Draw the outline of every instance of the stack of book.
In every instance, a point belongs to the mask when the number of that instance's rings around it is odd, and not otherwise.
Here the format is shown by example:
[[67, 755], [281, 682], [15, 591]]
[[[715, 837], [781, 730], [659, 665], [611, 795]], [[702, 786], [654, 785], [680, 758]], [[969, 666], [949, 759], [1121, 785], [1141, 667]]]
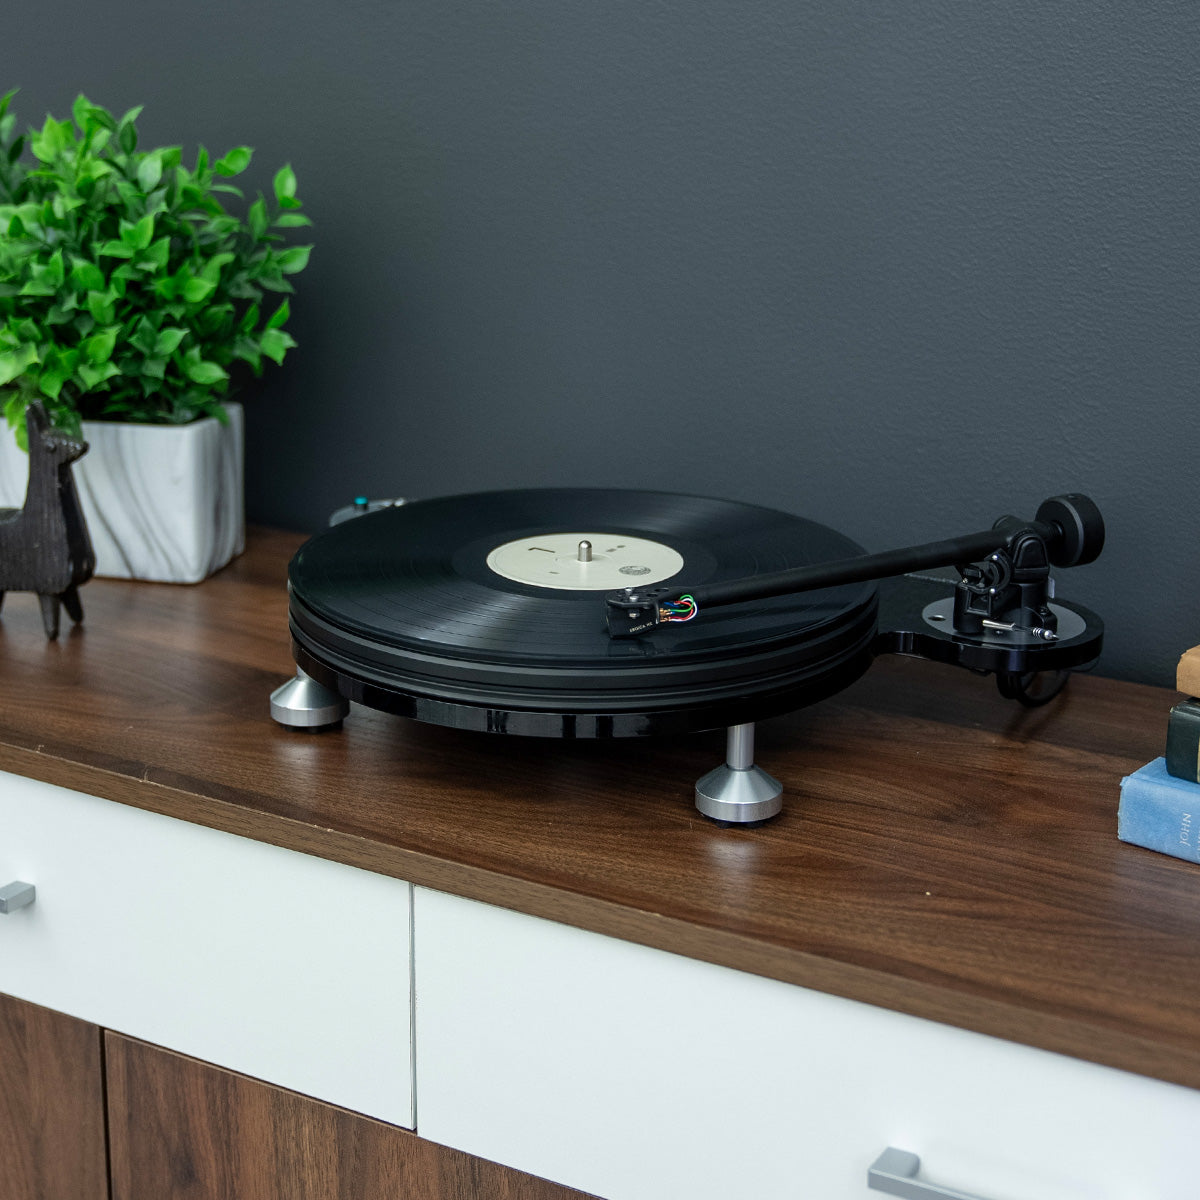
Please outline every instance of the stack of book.
[[1165, 757], [1156, 759], [1122, 780], [1118, 820], [1118, 836], [1122, 840], [1193, 862], [1200, 862], [1200, 698], [1200, 649], [1198, 645], [1182, 655], [1177, 671], [1176, 689], [1190, 697], [1171, 709], [1168, 718]]

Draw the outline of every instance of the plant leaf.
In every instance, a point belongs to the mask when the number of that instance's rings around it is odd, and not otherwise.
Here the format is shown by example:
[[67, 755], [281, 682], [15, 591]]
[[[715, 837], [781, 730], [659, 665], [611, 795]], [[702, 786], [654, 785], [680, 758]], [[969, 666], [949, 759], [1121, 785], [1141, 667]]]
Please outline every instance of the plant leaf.
[[282, 206], [284, 199], [291, 199], [295, 197], [297, 182], [295, 174], [290, 164], [286, 164], [274, 175], [273, 186], [276, 199]]
[[251, 338], [244, 336], [240, 336], [234, 341], [233, 352], [234, 356], [245, 361], [249, 364], [256, 375], [261, 374], [262, 366], [261, 355], [257, 343]]
[[74, 102], [72, 111], [74, 119], [79, 128], [82, 130], [88, 122], [89, 114], [92, 107], [91, 103], [87, 100], [86, 96], [80, 93]]
[[213, 170], [216, 174], [227, 177], [233, 177], [243, 172], [250, 164], [253, 152], [251, 147], [242, 146], [230, 150], [220, 159], [213, 164]]
[[137, 132], [135, 123], [142, 110], [142, 106], [137, 106], [126, 112], [119, 121], [117, 127], [118, 142], [121, 149], [126, 155], [133, 155], [137, 145]]
[[247, 215], [247, 221], [255, 238], [261, 238], [267, 231], [270, 224], [265, 201], [261, 195], [250, 205]]
[[52, 164], [56, 157], [75, 144], [74, 132], [70, 122], [58, 122], [48, 114], [41, 131], [33, 135], [30, 143], [32, 152], [41, 162]]
[[120, 370], [113, 362], [105, 362], [101, 364], [81, 363], [76, 371], [88, 389], [95, 389], [112, 377], [120, 375]]
[[163, 161], [161, 152], [153, 152], [145, 155], [138, 167], [137, 173], [138, 181], [143, 190], [148, 193], [158, 186], [163, 174]]
[[73, 257], [70, 281], [73, 286], [81, 290], [96, 291], [104, 290], [106, 284], [104, 273], [98, 265], [85, 259]]
[[46, 279], [57, 288], [62, 286], [65, 278], [65, 271], [62, 252], [59, 248], [53, 253], [48, 261], [46, 269]]
[[188, 363], [185, 367], [185, 372], [189, 379], [196, 383], [208, 386], [216, 384], [228, 379], [228, 374], [216, 362], [203, 361]]
[[205, 264], [200, 273], [200, 277], [211, 282], [215, 285], [219, 282], [222, 269], [235, 258], [234, 253], [224, 252], [213, 255]]
[[169, 356], [177, 350], [187, 331], [177, 327], [167, 327], [159, 330], [153, 349], [153, 355], [158, 356]]
[[122, 221], [120, 229], [121, 240], [134, 251], [140, 251], [148, 248], [153, 238], [155, 218], [154, 214], [148, 214], [140, 219], [135, 225]]
[[24, 417], [26, 404], [25, 397], [19, 391], [5, 401], [5, 417], [8, 424], [13, 429], [18, 446], [23, 452], [28, 452], [27, 437], [27, 429]]
[[290, 315], [290, 310], [289, 301], [285, 299], [279, 306], [266, 323], [265, 330], [272, 330], [280, 328], [288, 319]]
[[260, 342], [260, 346], [262, 353], [280, 365], [288, 349], [294, 347], [297, 342], [286, 332], [279, 329], [269, 329], [263, 333]]
[[168, 235], [153, 242], [146, 251], [144, 257], [138, 259], [134, 265], [144, 270], [152, 270], [161, 271], [165, 270], [169, 262], [170, 244], [171, 239]]
[[109, 292], [90, 291], [87, 295], [86, 302], [88, 310], [99, 325], [111, 325], [115, 320], [114, 296]]
[[38, 362], [38, 357], [36, 348], [32, 346], [24, 346], [10, 352], [0, 354], [0, 385], [6, 384], [24, 374], [28, 368]]
[[279, 254], [277, 259], [280, 270], [285, 274], [297, 273], [306, 267], [313, 247], [310, 245], [290, 247]]
[[115, 346], [118, 330], [114, 327], [102, 331], [84, 340], [80, 345], [81, 352], [91, 364], [98, 365], [108, 362], [111, 358]]
[[129, 338], [130, 343], [144, 354], [149, 356], [155, 353], [157, 338], [157, 330], [148, 316], [143, 316], [138, 322], [133, 332]]
[[45, 321], [47, 326], [53, 326], [66, 324], [74, 320], [76, 307], [76, 295], [72, 294], [67, 298], [70, 303], [55, 304], [46, 313]]
[[108, 133], [117, 131], [117, 122], [110, 111], [99, 105], [91, 104], [89, 114], [92, 120]]
[[59, 398], [62, 388], [75, 372], [79, 358], [79, 350], [60, 351], [56, 350], [49, 355], [44, 369], [38, 379], [38, 387], [46, 395], [55, 401]]
[[131, 262], [124, 262], [112, 271], [109, 283], [110, 288], [118, 297], [123, 298], [127, 295], [127, 283], [138, 278], [138, 271]]
[[216, 284], [212, 281], [198, 277], [191, 277], [183, 286], [183, 297], [189, 304], [199, 304], [208, 298], [216, 288]]

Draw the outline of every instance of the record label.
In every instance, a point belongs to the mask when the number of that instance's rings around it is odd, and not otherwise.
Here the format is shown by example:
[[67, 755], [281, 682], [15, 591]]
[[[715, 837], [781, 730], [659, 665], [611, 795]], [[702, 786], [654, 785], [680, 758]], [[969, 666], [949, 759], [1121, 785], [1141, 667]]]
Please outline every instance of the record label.
[[650, 585], [671, 578], [684, 568], [684, 559], [676, 550], [659, 542], [622, 534], [586, 532], [564, 532], [525, 537], [501, 544], [487, 555], [488, 568], [506, 579], [533, 586], [576, 591], [610, 591], [637, 585]]

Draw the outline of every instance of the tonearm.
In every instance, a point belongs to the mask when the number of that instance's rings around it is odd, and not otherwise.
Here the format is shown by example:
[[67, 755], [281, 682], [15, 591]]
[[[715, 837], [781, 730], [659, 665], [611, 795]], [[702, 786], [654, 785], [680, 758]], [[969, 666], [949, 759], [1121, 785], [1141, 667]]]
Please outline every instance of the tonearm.
[[[941, 567], [956, 567], [959, 577], [950, 608], [932, 613], [933, 605], [925, 606], [919, 628], [881, 630], [877, 651], [911, 654], [997, 674], [1002, 693], [1035, 704], [1050, 698], [1045, 692], [1035, 698], [1027, 691], [1025, 676], [1048, 669], [1062, 671], [1092, 661], [1098, 653], [1102, 629], [1095, 615], [1053, 604], [1052, 567], [1064, 568], [1093, 562], [1104, 548], [1105, 528], [1099, 509], [1086, 495], [1066, 494], [1044, 500], [1032, 521], [1003, 515], [988, 530], [949, 539], [753, 577], [684, 587], [629, 588], [606, 595], [608, 630], [612, 638], [638, 637], [660, 626], [691, 621], [710, 608], [860, 582], [883, 580]], [[1085, 629], [1060, 630], [1060, 616], [1079, 612]]]

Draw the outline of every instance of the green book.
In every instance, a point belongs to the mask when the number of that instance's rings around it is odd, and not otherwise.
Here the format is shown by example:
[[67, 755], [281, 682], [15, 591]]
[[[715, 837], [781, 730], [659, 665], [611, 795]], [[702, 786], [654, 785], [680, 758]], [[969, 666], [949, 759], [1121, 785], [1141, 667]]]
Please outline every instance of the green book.
[[1200, 782], [1200, 700], [1190, 698], [1171, 709], [1169, 714], [1166, 753], [1166, 769], [1172, 776], [1192, 782]]

